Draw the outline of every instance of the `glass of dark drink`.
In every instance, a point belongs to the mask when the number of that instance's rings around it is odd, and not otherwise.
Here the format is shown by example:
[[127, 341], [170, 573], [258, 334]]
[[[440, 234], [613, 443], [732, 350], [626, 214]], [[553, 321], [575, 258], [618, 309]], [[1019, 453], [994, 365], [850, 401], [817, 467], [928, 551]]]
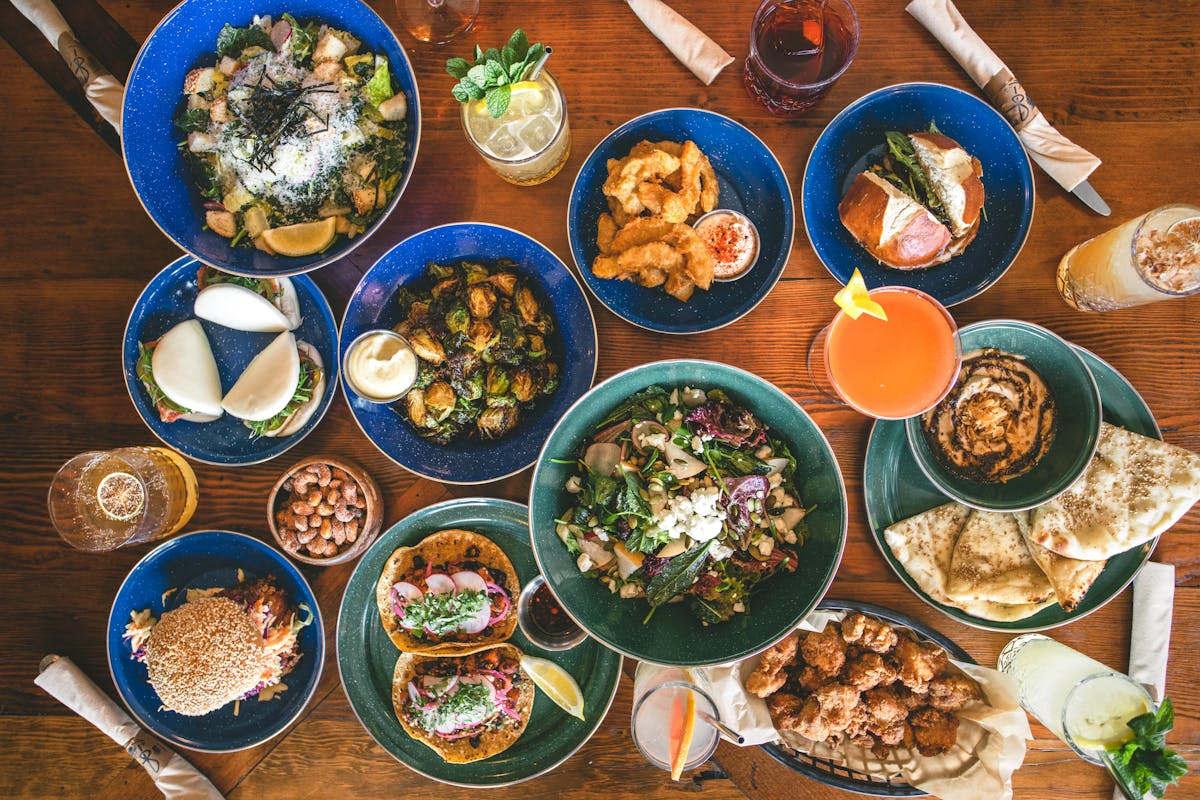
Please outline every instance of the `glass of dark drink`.
[[763, 0], [755, 14], [751, 31], [750, 50], [745, 62], [744, 85], [749, 95], [776, 116], [796, 117], [813, 107], [850, 65], [859, 44], [859, 26], [856, 11], [848, 0]]

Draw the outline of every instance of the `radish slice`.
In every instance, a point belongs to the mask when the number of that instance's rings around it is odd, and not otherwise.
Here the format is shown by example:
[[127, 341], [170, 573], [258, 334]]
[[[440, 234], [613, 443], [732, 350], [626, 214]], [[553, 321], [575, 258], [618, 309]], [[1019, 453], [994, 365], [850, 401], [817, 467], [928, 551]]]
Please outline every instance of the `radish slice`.
[[481, 609], [471, 618], [463, 623], [460, 627], [463, 633], [474, 634], [482, 632], [491, 622], [491, 607], [490, 603], [485, 603]]
[[279, 50], [290, 37], [292, 32], [292, 26], [285, 20], [280, 20], [273, 25], [269, 33], [269, 37], [276, 50]]
[[456, 590], [455, 584], [451, 577], [442, 573], [432, 573], [425, 578], [428, 592], [437, 595], [442, 595], [453, 594]]
[[453, 574], [451, 577], [458, 592], [464, 592], [469, 591], [478, 592], [482, 592], [486, 591], [486, 584], [482, 576], [473, 571], [465, 570]]
[[405, 605], [414, 602], [420, 601], [423, 597], [423, 592], [415, 585], [408, 582], [402, 581], [394, 584], [392, 590], [395, 595], [403, 600]]

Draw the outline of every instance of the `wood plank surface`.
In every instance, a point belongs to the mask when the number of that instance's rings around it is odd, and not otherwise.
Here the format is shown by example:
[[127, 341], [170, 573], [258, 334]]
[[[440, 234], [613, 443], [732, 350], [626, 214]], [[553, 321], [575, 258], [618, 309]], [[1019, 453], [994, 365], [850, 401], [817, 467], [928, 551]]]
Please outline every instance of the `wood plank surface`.
[[[771, 380], [804, 405], [832, 441], [852, 502], [849, 540], [831, 596], [876, 602], [923, 619], [949, 635], [982, 663], [992, 663], [1009, 637], [964, 626], [925, 605], [895, 578], [871, 540], [862, 511], [862, 466], [870, 421], [821, 397], [808, 379], [805, 358], [809, 341], [832, 315], [835, 284], [810, 248], [798, 214], [801, 177], [812, 144], [836, 111], [866, 92], [893, 83], [923, 79], [975, 90], [951, 58], [892, 0], [859, 1], [862, 41], [855, 63], [817, 108], [797, 121], [773, 119], [750, 101], [740, 85], [754, 0], [671, 2], [738, 58], [710, 87], [697, 82], [618, 1], [483, 3], [479, 23], [463, 42], [440, 48], [407, 38], [391, 0], [371, 3], [401, 36], [420, 79], [424, 136], [407, 196], [379, 233], [348, 258], [314, 275], [338, 315], [364, 270], [397, 241], [432, 225], [468, 219], [511, 225], [539, 239], [570, 263], [565, 214], [572, 178], [594, 145], [618, 123], [660, 107], [695, 106], [720, 111], [748, 125], [775, 151], [790, 178], [799, 226], [785, 277], [758, 310], [724, 330], [691, 337], [663, 337], [632, 327], [593, 302], [600, 336], [599, 379], [645, 361], [688, 356], [730, 362]], [[0, 214], [0, 314], [6, 339], [0, 350], [0, 516], [6, 527], [0, 586], [0, 796], [16, 798], [153, 798], [154, 785], [126, 755], [32, 684], [38, 661], [49, 651], [69, 656], [114, 697], [104, 654], [104, 629], [112, 594], [145, 547], [96, 556], [62, 546], [45, 516], [45, 491], [56, 468], [77, 451], [155, 442], [132, 408], [121, 377], [118, 348], [130, 307], [148, 279], [180, 253], [150, 222], [130, 187], [120, 156], [98, 136], [72, 77], [52, 48], [6, 2], [0, 9], [5, 108], [0, 117], [0, 182], [8, 190]], [[952, 310], [959, 324], [1003, 316], [1041, 323], [1105, 358], [1132, 381], [1155, 413], [1168, 441], [1200, 451], [1200, 297], [1100, 315], [1074, 313], [1057, 298], [1052, 275], [1069, 247], [1157, 204], [1200, 201], [1193, 165], [1200, 163], [1200, 106], [1195, 1], [1130, 5], [1119, 1], [960, 0], [963, 15], [1015, 72], [1054, 125], [1105, 160], [1090, 181], [1114, 209], [1110, 221], [1097, 217], [1040, 172], [1036, 173], [1037, 211], [1026, 247], [1009, 273], [985, 294]], [[553, 68], [569, 102], [574, 150], [562, 174], [541, 187], [517, 188], [497, 179], [466, 144], [442, 62], [477, 41], [496, 44], [518, 25], [554, 47]], [[467, 800], [479, 792], [439, 786], [396, 765], [360, 728], [339, 685], [331, 647], [318, 696], [290, 731], [254, 749], [230, 755], [187, 754], [230, 798], [412, 796]], [[850, 796], [802, 778], [758, 751], [722, 744], [714, 760], [678, 785], [644, 762], [628, 736], [631, 684], [626, 677], [602, 730], [567, 765], [514, 791], [536, 797], [670, 798], [689, 791], [713, 798], [830, 798]], [[447, 487], [417, 478], [392, 464], [365, 440], [340, 397], [315, 433], [276, 462], [237, 470], [197, 465], [202, 501], [190, 528], [230, 528], [268, 539], [264, 514], [267, 489], [292, 460], [314, 453], [339, 453], [357, 459], [381, 482], [389, 521], [451, 495], [526, 498], [528, 473], [481, 487]], [[1154, 558], [1177, 566], [1177, 591], [1168, 688], [1180, 716], [1171, 740], [1194, 770], [1169, 796], [1200, 798], [1200, 543], [1200, 513], [1194, 510], [1163, 539]], [[139, 43], [173, 3], [64, 0], [59, 4], [84, 44], [118, 76], [126, 75]], [[1044, 728], [1036, 724], [1025, 765], [1014, 778], [1016, 797], [1045, 800], [1109, 798], [1111, 786], [1101, 771], [1078, 760]], [[1129, 593], [1052, 635], [1115, 667], [1125, 668], [1129, 644]], [[302, 568], [316, 588], [330, 634], [350, 567]]]

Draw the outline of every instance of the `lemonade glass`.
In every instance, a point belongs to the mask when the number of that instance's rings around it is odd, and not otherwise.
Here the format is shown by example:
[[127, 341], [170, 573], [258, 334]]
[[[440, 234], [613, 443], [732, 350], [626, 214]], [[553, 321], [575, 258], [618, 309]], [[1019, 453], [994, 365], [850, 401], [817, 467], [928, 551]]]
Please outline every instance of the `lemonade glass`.
[[468, 139], [488, 164], [503, 179], [516, 185], [535, 185], [550, 179], [562, 169], [569, 157], [571, 140], [566, 102], [558, 83], [547, 69], [542, 69], [535, 78], [513, 84], [509, 107], [502, 117], [492, 118], [483, 99], [462, 104], [462, 124]]

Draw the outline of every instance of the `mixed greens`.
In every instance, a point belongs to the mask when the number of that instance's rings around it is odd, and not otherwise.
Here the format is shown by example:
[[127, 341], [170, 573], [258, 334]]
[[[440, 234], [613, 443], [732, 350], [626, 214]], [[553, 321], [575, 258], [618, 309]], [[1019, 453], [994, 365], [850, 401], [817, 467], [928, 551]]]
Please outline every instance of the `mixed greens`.
[[748, 609], [750, 595], [763, 581], [782, 571], [795, 571], [806, 531], [806, 512], [795, 486], [797, 463], [784, 440], [720, 389], [650, 387], [628, 398], [596, 426], [594, 434], [582, 444], [574, 462], [579, 469], [565, 484], [575, 503], [557, 521], [557, 533], [583, 573], [598, 579], [622, 598], [645, 598], [653, 610], [666, 603], [682, 599], [704, 624], [722, 622]]
[[[950, 217], [927, 175], [920, 165], [915, 149], [906, 133], [889, 130], [886, 135], [886, 148], [880, 163], [872, 165], [869, 169], [908, 195], [926, 208], [941, 222], [952, 229]], [[932, 120], [927, 130], [931, 133], [941, 133]]]
[[[198, 190], [205, 197], [206, 227], [236, 243], [299, 256], [288, 248], [328, 247], [337, 235], [358, 235], [382, 213], [401, 178], [409, 155], [406, 142], [407, 101], [403, 93], [397, 94], [386, 55], [367, 51], [356, 37], [315, 20], [300, 21], [286, 12], [278, 20], [258, 16], [245, 28], [226, 24], [216, 40], [215, 65], [189, 71], [183, 86], [187, 99], [174, 122], [188, 137], [179, 145]], [[284, 236], [269, 232], [296, 225], [311, 226]]]
[[441, 445], [476, 434], [485, 439], [497, 439], [513, 431], [519, 420], [540, 398], [554, 392], [559, 382], [559, 367], [550, 344], [555, 321], [548, 310], [544, 309], [530, 281], [521, 275], [515, 262], [500, 258], [490, 266], [471, 261], [442, 265], [429, 262], [421, 279], [399, 288], [398, 301], [404, 320], [394, 329], [408, 340], [419, 360], [418, 380], [402, 402], [404, 416], [420, 436]]

